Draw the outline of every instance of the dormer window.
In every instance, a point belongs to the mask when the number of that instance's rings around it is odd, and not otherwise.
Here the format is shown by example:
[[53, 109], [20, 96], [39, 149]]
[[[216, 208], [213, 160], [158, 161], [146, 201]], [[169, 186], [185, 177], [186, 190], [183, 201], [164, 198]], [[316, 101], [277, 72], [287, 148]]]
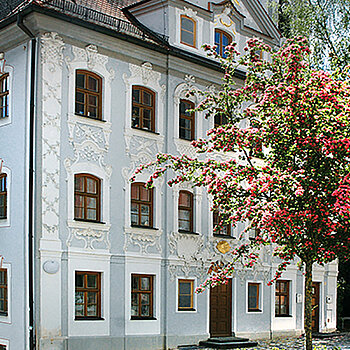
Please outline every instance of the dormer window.
[[185, 15], [181, 15], [181, 43], [189, 46], [196, 47], [196, 21], [191, 18]]
[[232, 37], [227, 33], [221, 30], [217, 29], [215, 31], [215, 39], [216, 51], [221, 57], [226, 58], [225, 51], [226, 46], [228, 46], [232, 41]]

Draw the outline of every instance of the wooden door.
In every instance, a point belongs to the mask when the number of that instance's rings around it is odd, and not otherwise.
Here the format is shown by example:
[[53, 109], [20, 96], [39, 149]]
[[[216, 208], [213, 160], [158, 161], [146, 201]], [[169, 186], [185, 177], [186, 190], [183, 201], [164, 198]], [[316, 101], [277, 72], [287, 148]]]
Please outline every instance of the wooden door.
[[313, 282], [312, 285], [312, 331], [315, 332], [319, 332], [319, 316], [320, 308], [319, 304], [320, 294], [320, 283], [318, 282]]
[[220, 285], [210, 289], [210, 337], [215, 337], [232, 336], [232, 280], [228, 279], [228, 284]]

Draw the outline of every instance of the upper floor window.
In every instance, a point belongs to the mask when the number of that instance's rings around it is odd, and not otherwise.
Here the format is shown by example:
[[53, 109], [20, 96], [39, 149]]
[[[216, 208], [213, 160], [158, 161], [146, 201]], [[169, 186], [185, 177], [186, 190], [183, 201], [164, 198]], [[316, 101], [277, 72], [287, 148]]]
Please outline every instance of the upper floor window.
[[275, 300], [275, 315], [278, 316], [289, 316], [289, 287], [290, 281], [281, 280], [277, 280], [279, 281], [276, 281]]
[[179, 193], [178, 210], [178, 227], [179, 231], [189, 232], [193, 232], [193, 195], [191, 192], [185, 191], [180, 191]]
[[132, 127], [155, 132], [155, 93], [148, 89], [144, 87], [140, 86], [133, 86], [132, 91]]
[[0, 78], [0, 118], [5, 118], [9, 116], [9, 85], [8, 80], [9, 74], [3, 74]]
[[225, 51], [226, 46], [228, 46], [232, 41], [232, 37], [227, 33], [221, 30], [217, 29], [215, 31], [215, 38], [216, 52], [222, 57], [226, 58]]
[[75, 271], [75, 319], [95, 319], [101, 317], [101, 273], [97, 272]]
[[195, 116], [194, 112], [187, 111], [193, 109], [194, 109], [194, 103], [184, 100], [180, 100], [180, 106], [179, 127], [179, 136], [182, 140], [183, 139], [191, 141], [194, 140], [195, 136]]
[[7, 175], [5, 174], [0, 174], [0, 219], [6, 219], [7, 217]]
[[102, 78], [95, 74], [95, 73], [83, 70], [77, 70], [76, 73], [75, 103], [75, 113], [79, 115], [96, 119], [102, 120]]
[[8, 289], [7, 270], [2, 268], [0, 270], [0, 315], [5, 316], [9, 315], [8, 314]]
[[88, 174], [76, 174], [75, 177], [74, 209], [74, 218], [77, 219], [92, 221], [100, 221], [100, 213], [101, 191], [101, 183], [100, 179], [92, 175]]
[[153, 318], [153, 275], [146, 275], [132, 274], [131, 279], [131, 289], [132, 287], [131, 296], [131, 315], [132, 319], [143, 318]]
[[181, 15], [181, 43], [194, 47], [196, 47], [196, 21], [189, 17], [185, 15]]
[[132, 183], [131, 188], [131, 224], [136, 226], [140, 226], [153, 227], [153, 188], [149, 189], [145, 187], [145, 183]]
[[214, 126], [215, 128], [228, 124], [228, 119], [226, 115], [222, 112], [219, 112], [215, 114], [214, 119]]
[[225, 218], [221, 217], [218, 211], [214, 211], [213, 214], [213, 221], [214, 235], [222, 235], [231, 236], [231, 225], [229, 224], [224, 224], [220, 229], [216, 229], [215, 231], [216, 226], [222, 221], [220, 220], [225, 220]]

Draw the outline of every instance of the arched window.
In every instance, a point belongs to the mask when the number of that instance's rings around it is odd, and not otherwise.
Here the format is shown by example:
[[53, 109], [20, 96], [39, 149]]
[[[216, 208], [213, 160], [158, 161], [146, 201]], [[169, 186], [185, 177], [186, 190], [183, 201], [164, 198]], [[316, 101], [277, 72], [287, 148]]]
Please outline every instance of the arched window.
[[184, 100], [180, 100], [179, 126], [179, 136], [181, 139], [190, 140], [188, 141], [194, 140], [195, 136], [195, 114], [196, 113], [187, 111], [194, 108], [194, 103]]
[[196, 21], [189, 17], [185, 15], [181, 15], [181, 43], [194, 47], [196, 47]]
[[149, 189], [145, 187], [145, 183], [131, 183], [131, 225], [138, 226], [153, 227], [153, 188]]
[[93, 175], [87, 174], [75, 174], [74, 211], [74, 219], [79, 220], [100, 221], [100, 215], [101, 207], [100, 209], [101, 197], [101, 180]]
[[155, 132], [155, 93], [152, 91], [142, 86], [132, 86], [132, 127]]
[[7, 217], [7, 175], [5, 174], [1, 174], [0, 177], [0, 219], [6, 219]]
[[221, 30], [217, 29], [215, 31], [215, 39], [216, 51], [220, 56], [225, 58], [226, 57], [225, 52], [225, 47], [229, 45], [232, 41], [232, 37], [227, 33]]
[[8, 80], [9, 74], [3, 74], [0, 78], [0, 118], [5, 118], [9, 116], [9, 87]]
[[96, 119], [102, 120], [102, 78], [94, 73], [89, 71], [81, 70], [77, 70], [76, 73], [75, 98], [75, 114], [91, 118]]
[[[214, 235], [220, 235], [231, 236], [231, 225], [229, 224], [223, 224], [221, 228], [214, 231]], [[213, 229], [222, 221], [220, 220], [225, 220], [225, 218], [221, 216], [219, 212], [218, 211], [214, 211], [213, 214]]]
[[178, 210], [178, 227], [179, 231], [188, 232], [193, 232], [193, 195], [191, 192], [185, 191], [180, 191], [179, 193]]

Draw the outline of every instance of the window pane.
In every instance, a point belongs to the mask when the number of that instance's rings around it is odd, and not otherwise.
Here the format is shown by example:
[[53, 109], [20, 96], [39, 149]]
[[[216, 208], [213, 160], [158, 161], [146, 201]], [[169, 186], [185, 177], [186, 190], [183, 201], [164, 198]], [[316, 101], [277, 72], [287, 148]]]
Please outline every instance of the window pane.
[[84, 287], [84, 276], [81, 274], [76, 274], [75, 279], [75, 286], [79, 288], [82, 287], [80, 288]]
[[83, 304], [84, 302], [84, 292], [75, 292], [75, 303], [78, 304]]
[[180, 114], [190, 117], [191, 115], [191, 114], [188, 110], [193, 108], [193, 106], [187, 102], [183, 101], [181, 101], [180, 104]]
[[187, 31], [189, 31], [193, 33], [194, 29], [194, 22], [191, 20], [185, 17], [182, 17], [181, 22], [181, 29], [183, 29]]
[[179, 219], [185, 221], [189, 221], [190, 219], [190, 212], [188, 210], [184, 210], [180, 209], [179, 212]]
[[4, 288], [0, 288], [0, 299], [4, 299], [5, 293], [5, 289]]
[[88, 77], [88, 89], [92, 91], [96, 91], [97, 93], [98, 89], [98, 83], [96, 79], [92, 77]]
[[131, 301], [132, 305], [137, 305], [138, 303], [138, 294], [136, 293], [132, 293], [132, 299]]
[[133, 107], [132, 110], [132, 127], [140, 127], [140, 108], [138, 107]]
[[139, 187], [140, 195], [140, 200], [143, 201], [147, 201], [145, 202], [149, 201], [149, 198], [150, 190], [146, 188], [143, 185]]
[[220, 32], [216, 31], [215, 32], [215, 45], [219, 46], [220, 44]]
[[145, 109], [143, 111], [143, 129], [150, 130], [151, 130], [151, 110]]
[[151, 106], [152, 104], [152, 95], [149, 93], [145, 91], [143, 93], [143, 104], [146, 105]]
[[140, 102], [140, 90], [139, 90], [135, 88], [133, 88], [132, 95], [133, 102], [138, 103]]
[[186, 44], [194, 46], [194, 34], [183, 30], [181, 32], [181, 41]]
[[77, 102], [75, 106], [75, 113], [77, 114], [84, 115], [85, 111], [84, 110], [84, 104], [82, 104]]
[[75, 218], [77, 219], [81, 219], [85, 218], [83, 216], [83, 208], [75, 208], [74, 215]]
[[92, 220], [97, 220], [97, 216], [96, 209], [87, 209], [87, 218], [85, 219]]
[[77, 305], [76, 303], [75, 308], [75, 316], [84, 316], [84, 305]]
[[183, 192], [180, 192], [179, 199], [179, 205], [185, 207], [191, 207], [191, 195], [187, 193]]
[[230, 41], [229, 37], [225, 35], [222, 35], [223, 50], [224, 48], [225, 50], [225, 47], [229, 45]]
[[77, 88], [83, 88], [81, 89], [85, 88], [85, 75], [81, 74], [77, 74], [76, 77], [76, 84]]
[[149, 215], [149, 214], [147, 215], [141, 215], [141, 222], [140, 224], [144, 226], [150, 226]]
[[86, 199], [86, 204], [87, 208], [94, 209], [96, 209], [96, 205], [97, 203], [96, 198], [92, 198], [88, 197]]
[[139, 197], [139, 186], [135, 184], [132, 184], [131, 187], [131, 198], [134, 199], [138, 199]]
[[97, 293], [95, 292], [88, 292], [87, 295], [88, 293], [88, 298], [87, 303], [90, 304], [97, 304]]
[[150, 278], [148, 277], [142, 277], [141, 280], [141, 290], [150, 290]]
[[91, 118], [96, 118], [97, 116], [97, 108], [92, 106], [89, 106], [88, 111], [88, 116], [93, 117]]
[[132, 305], [131, 310], [131, 316], [138, 316], [138, 305]]
[[88, 103], [93, 106], [97, 106], [97, 100], [98, 102], [97, 97], [98, 96], [92, 95], [88, 95], [89, 99], [88, 98]]
[[86, 191], [87, 193], [91, 193], [96, 194], [97, 192], [97, 181], [93, 179], [89, 178], [86, 178]]
[[148, 305], [141, 305], [141, 316], [150, 316], [150, 306]]
[[87, 287], [90, 288], [97, 288], [97, 276], [95, 275], [88, 274], [87, 277]]
[[84, 104], [85, 100], [85, 96], [84, 93], [78, 92], [76, 92], [76, 101], [82, 103], [80, 104]]
[[191, 283], [189, 282], [180, 282], [179, 285], [179, 294], [191, 294]]
[[79, 176], [75, 176], [75, 190], [77, 191], [84, 192], [84, 178]]
[[139, 278], [136, 276], [132, 276], [132, 289], [134, 290], [138, 290], [139, 288], [138, 289], [138, 284]]
[[141, 294], [141, 305], [149, 305], [150, 303], [150, 294]]
[[92, 305], [88, 305], [87, 308], [87, 316], [93, 316], [97, 317], [97, 305], [93, 304]]
[[190, 308], [191, 306], [191, 295], [180, 295], [179, 298], [179, 307], [185, 307]]

